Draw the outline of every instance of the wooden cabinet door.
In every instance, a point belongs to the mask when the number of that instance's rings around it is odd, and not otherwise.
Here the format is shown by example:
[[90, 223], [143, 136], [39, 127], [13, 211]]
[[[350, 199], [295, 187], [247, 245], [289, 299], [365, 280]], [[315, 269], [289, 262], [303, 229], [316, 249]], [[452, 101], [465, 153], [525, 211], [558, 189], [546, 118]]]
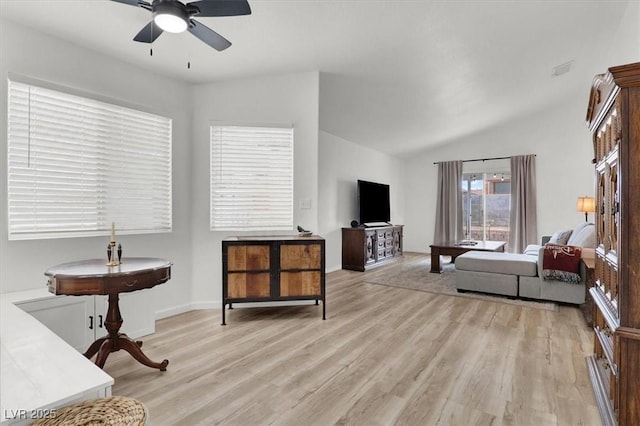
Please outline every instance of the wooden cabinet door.
[[618, 149], [611, 152], [607, 158], [607, 195], [604, 214], [608, 225], [607, 232], [607, 242], [606, 246], [608, 251], [607, 256], [613, 262], [617, 264], [617, 259], [619, 251], [618, 245], [619, 237], [619, 172]]
[[228, 278], [228, 298], [268, 298], [270, 295], [270, 276], [269, 272], [255, 273], [229, 273]]
[[241, 272], [252, 271], [268, 271], [270, 267], [270, 249], [269, 245], [253, 245], [248, 244], [244, 245], [232, 245], [228, 247], [227, 263], [229, 272], [233, 272], [237, 271]]
[[596, 236], [597, 240], [596, 247], [603, 257], [606, 255], [605, 247], [606, 233], [607, 232], [606, 225], [606, 217], [605, 212], [607, 204], [607, 181], [606, 164], [602, 161], [596, 168], [597, 184], [596, 203], [596, 217], [595, 221], [596, 229]]
[[312, 243], [310, 244], [284, 244], [280, 245], [280, 274], [279, 291], [281, 297], [302, 296], [313, 296], [321, 294], [321, 276], [320, 269], [322, 266], [322, 244]]
[[322, 253], [320, 244], [282, 244], [280, 247], [280, 270], [303, 269], [319, 269], [321, 266], [321, 261]]
[[365, 244], [364, 248], [365, 252], [365, 264], [375, 263], [377, 259], [377, 241], [376, 232], [368, 229], [365, 233]]
[[308, 271], [290, 272], [282, 271], [280, 275], [280, 296], [284, 297], [295, 296], [317, 296], [321, 295], [321, 275], [319, 271]]
[[271, 276], [270, 269], [271, 263], [270, 246], [263, 244], [244, 244], [242, 245], [229, 245], [227, 253], [227, 297], [232, 298], [268, 298], [271, 293], [270, 288]]

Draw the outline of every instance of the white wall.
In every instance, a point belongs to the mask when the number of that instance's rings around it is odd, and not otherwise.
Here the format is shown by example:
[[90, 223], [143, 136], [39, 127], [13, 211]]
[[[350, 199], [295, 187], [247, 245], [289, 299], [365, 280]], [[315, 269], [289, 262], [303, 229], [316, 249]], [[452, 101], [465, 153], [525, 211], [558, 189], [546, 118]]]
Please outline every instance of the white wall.
[[640, 61], [640, 1], [629, 1], [627, 8], [621, 21], [618, 29], [605, 55], [602, 55], [601, 60], [602, 69], [595, 72], [602, 73], [608, 67], [626, 64]]
[[159, 235], [134, 235], [117, 237], [123, 246], [124, 256], [141, 256], [164, 257], [173, 261], [172, 280], [148, 292], [155, 311], [164, 311], [191, 300], [190, 211], [191, 197], [189, 168], [191, 159], [190, 152], [191, 127], [190, 114], [190, 94], [187, 85], [157, 76], [124, 63], [110, 59], [101, 54], [81, 48], [3, 20], [0, 24], [1, 79], [0, 112], [2, 123], [0, 158], [2, 169], [0, 176], [0, 221], [0, 292], [16, 291], [44, 287], [46, 283], [44, 272], [49, 266], [81, 259], [106, 257], [105, 248], [109, 237], [99, 237], [20, 241], [7, 241], [6, 132], [7, 98], [7, 74], [11, 72], [102, 96], [145, 108], [173, 119], [173, 232]]
[[530, 154], [536, 154], [538, 213], [538, 236], [550, 234], [561, 228], [573, 227], [585, 218], [575, 211], [577, 197], [583, 195], [594, 195], [593, 151], [590, 136], [585, 124], [586, 98], [559, 105], [551, 106], [546, 110], [517, 121], [473, 135], [449, 145], [432, 149], [412, 158], [407, 161], [406, 194], [413, 194], [407, 198], [406, 207], [405, 250], [429, 252], [429, 246], [433, 241], [435, 221], [435, 202], [437, 194], [437, 166], [432, 162], [447, 160], [457, 160]]
[[324, 131], [320, 131], [319, 154], [319, 216], [318, 231], [326, 240], [326, 264], [329, 271], [341, 269], [341, 227], [350, 227], [350, 221], [358, 219], [357, 194], [357, 179], [390, 184], [391, 223], [404, 224], [405, 197], [411, 193], [405, 190], [403, 161], [399, 159], [345, 140]]
[[[268, 123], [293, 124], [294, 128], [294, 223], [317, 232], [318, 226], [318, 126], [319, 78], [317, 72], [240, 80], [214, 84], [199, 85], [192, 87], [193, 105], [193, 144], [191, 177], [193, 196], [192, 228], [194, 307], [221, 307], [222, 286], [221, 242], [224, 237], [238, 234], [234, 232], [209, 232], [209, 126], [212, 121], [243, 124]], [[311, 199], [311, 209], [300, 209], [301, 199]]]

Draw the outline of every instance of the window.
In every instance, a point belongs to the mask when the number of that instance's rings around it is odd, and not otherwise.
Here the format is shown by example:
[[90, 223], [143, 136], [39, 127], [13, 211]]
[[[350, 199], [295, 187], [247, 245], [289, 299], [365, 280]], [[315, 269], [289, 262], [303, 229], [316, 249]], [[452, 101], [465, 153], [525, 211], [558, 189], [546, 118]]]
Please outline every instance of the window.
[[511, 188], [510, 173], [506, 172], [489, 173], [463, 173], [462, 187], [463, 201], [463, 214], [464, 220], [463, 227], [465, 239], [503, 241], [508, 242], [509, 234], [510, 206], [510, 192]]
[[210, 163], [210, 227], [212, 231], [226, 230], [246, 231], [253, 230], [293, 230], [293, 128], [212, 125], [210, 129], [211, 156]]
[[127, 234], [171, 231], [171, 119], [67, 93], [9, 79], [8, 90], [8, 219], [9, 239], [26, 239], [108, 235], [114, 222], [118, 232]]

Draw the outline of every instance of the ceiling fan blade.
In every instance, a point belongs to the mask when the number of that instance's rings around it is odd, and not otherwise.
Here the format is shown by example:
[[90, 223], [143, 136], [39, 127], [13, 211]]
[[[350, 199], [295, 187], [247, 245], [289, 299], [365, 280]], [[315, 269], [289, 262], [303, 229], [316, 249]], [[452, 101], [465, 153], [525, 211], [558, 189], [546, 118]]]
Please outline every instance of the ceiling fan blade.
[[217, 33], [206, 26], [194, 20], [190, 20], [190, 24], [188, 30], [192, 34], [208, 45], [219, 51], [221, 51], [231, 46], [231, 42], [226, 39]]
[[151, 10], [151, 4], [143, 0], [110, 0], [112, 1], [138, 7], [142, 7], [146, 9]]
[[200, 17], [229, 16], [246, 15], [251, 14], [251, 9], [247, 0], [202, 0], [189, 3], [186, 5], [190, 11], [194, 6], [197, 7], [199, 11], [198, 13], [193, 13], [193, 15]]
[[162, 34], [163, 30], [154, 23], [154, 21], [150, 21], [134, 38], [134, 41], [146, 43], [152, 43]]

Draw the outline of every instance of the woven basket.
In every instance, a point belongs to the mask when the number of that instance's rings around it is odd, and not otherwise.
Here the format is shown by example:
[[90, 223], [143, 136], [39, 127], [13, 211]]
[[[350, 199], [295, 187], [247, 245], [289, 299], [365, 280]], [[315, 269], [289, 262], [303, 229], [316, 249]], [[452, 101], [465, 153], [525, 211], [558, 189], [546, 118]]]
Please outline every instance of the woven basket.
[[146, 424], [147, 414], [145, 406], [140, 402], [135, 399], [117, 396], [88, 400], [69, 406], [63, 407], [55, 410], [55, 413], [48, 417], [36, 421], [31, 425], [44, 426], [91, 426], [95, 425], [108, 426], [141, 426]]

